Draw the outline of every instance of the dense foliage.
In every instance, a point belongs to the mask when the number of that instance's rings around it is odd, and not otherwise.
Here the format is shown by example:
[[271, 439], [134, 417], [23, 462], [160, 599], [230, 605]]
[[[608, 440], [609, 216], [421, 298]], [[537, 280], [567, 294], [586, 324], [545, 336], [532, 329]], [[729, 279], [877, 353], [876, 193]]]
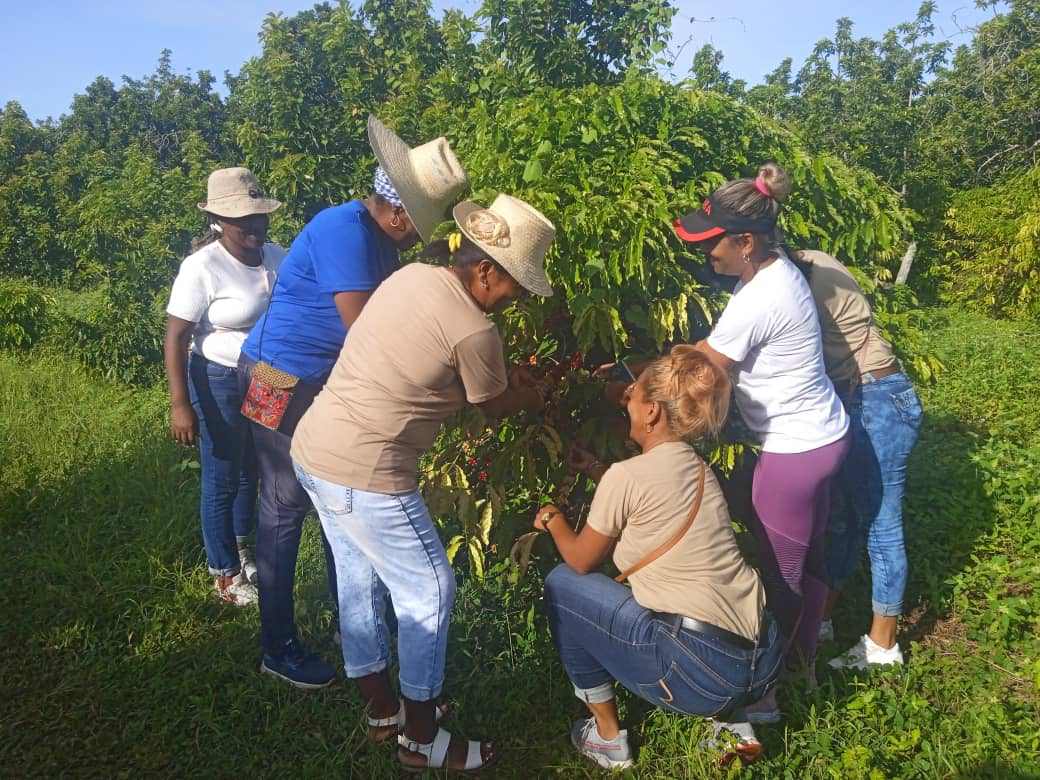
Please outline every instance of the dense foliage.
[[[526, 304], [505, 317], [510, 359], [533, 361], [558, 387], [546, 415], [487, 431], [479, 419], [461, 419], [429, 461], [428, 487], [474, 569], [482, 571], [493, 525], [507, 542], [533, 502], [575, 488], [562, 477], [561, 452], [577, 438], [607, 449], [610, 428], [583, 381], [589, 365], [622, 352], [649, 352], [705, 334], [723, 296], [669, 229], [672, 218], [728, 178], [752, 174], [760, 163], [773, 158], [789, 168], [796, 182], [784, 225], [794, 245], [827, 250], [856, 267], [888, 334], [917, 378], [930, 379], [941, 365], [924, 348], [912, 292], [887, 286], [906, 243], [943, 211], [959, 173], [939, 176], [944, 146], [924, 142], [942, 123], [920, 121], [936, 85], [945, 79], [958, 100], [973, 101], [964, 69], [999, 56], [1019, 69], [1012, 78], [993, 66], [985, 83], [990, 113], [1005, 111], [999, 96], [1018, 95], [1008, 132], [1028, 132], [1036, 4], [1018, 0], [947, 65], [945, 45], [933, 42], [932, 5], [880, 41], [856, 40], [846, 19], [792, 79], [789, 61], [754, 89], [727, 77], [719, 52], [701, 51], [690, 81], [674, 85], [657, 76], [675, 6], [667, 0], [486, 0], [473, 17], [454, 10], [434, 20], [425, 1], [367, 0], [361, 4], [320, 5], [292, 17], [270, 15], [261, 32], [263, 51], [228, 80], [228, 98], [218, 96], [211, 74], [177, 75], [166, 52], [153, 75], [118, 85], [98, 78], [59, 120], [34, 125], [14, 103], [0, 113], [0, 274], [79, 294], [54, 294], [44, 341], [111, 376], [144, 384], [160, 377], [162, 312], [170, 281], [203, 220], [195, 205], [203, 197], [206, 174], [220, 164], [247, 164], [285, 205], [272, 223], [273, 236], [286, 244], [319, 208], [367, 193], [373, 162], [364, 134], [366, 115], [374, 110], [410, 141], [447, 135], [471, 174], [478, 200], [505, 190], [536, 203], [560, 228], [548, 265], [559, 295]], [[974, 157], [1006, 138], [957, 142]], [[995, 171], [1029, 151], [1018, 148], [985, 169]], [[0, 326], [19, 327], [16, 313], [5, 313]], [[713, 455], [730, 462], [737, 450], [727, 447]]]
[[915, 277], [918, 288], [932, 292], [943, 277], [946, 260], [939, 242], [945, 214], [957, 190], [995, 184], [1040, 162], [1040, 2], [1036, 0], [977, 0], [978, 7], [994, 9], [994, 18], [980, 25], [969, 42], [953, 51], [934, 23], [936, 3], [926, 0], [913, 20], [895, 27], [879, 39], [855, 37], [852, 19], [839, 19], [834, 36], [820, 41], [798, 70], [788, 57], [760, 84], [749, 88], [723, 71], [721, 53], [708, 48], [695, 59], [693, 81], [725, 92], [793, 125], [810, 150], [832, 152], [848, 163], [868, 168], [903, 195], [906, 205], [916, 213], [915, 238], [920, 246]]
[[1040, 165], [1026, 173], [989, 187], [963, 191], [956, 195], [947, 214], [943, 245], [949, 261], [945, 291], [949, 299], [974, 309], [994, 314], [1040, 318]]

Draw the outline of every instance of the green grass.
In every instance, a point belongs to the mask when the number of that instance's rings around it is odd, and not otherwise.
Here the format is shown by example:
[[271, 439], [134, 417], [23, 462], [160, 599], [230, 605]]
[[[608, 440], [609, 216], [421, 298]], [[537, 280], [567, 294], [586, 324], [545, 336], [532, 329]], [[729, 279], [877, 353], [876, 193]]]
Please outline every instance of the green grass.
[[[164, 392], [133, 390], [98, 380], [66, 359], [0, 355], [0, 564], [3, 576], [0, 659], [0, 772], [5, 776], [398, 776], [391, 748], [365, 744], [358, 698], [346, 683], [316, 694], [302, 694], [257, 674], [257, 612], [222, 606], [210, 598], [197, 523], [197, 474], [190, 459], [166, 440]], [[906, 518], [912, 571], [903, 641], [910, 658], [905, 669], [854, 676], [822, 673], [820, 689], [784, 691], [785, 725], [760, 728], [769, 759], [736, 775], [782, 778], [967, 777], [1040, 778], [1040, 410], [1038, 325], [998, 323], [962, 314], [935, 314], [928, 339], [948, 367], [938, 386], [922, 391], [928, 418], [912, 464]], [[564, 736], [576, 706], [549, 640], [535, 577], [513, 589], [494, 577], [485, 585], [462, 581], [449, 652], [449, 688], [460, 710], [453, 729], [495, 739], [504, 755], [495, 777], [600, 776], [574, 755]], [[663, 714], [627, 697], [621, 702], [640, 749], [635, 776], [661, 778], [720, 777], [714, 756], [696, 748], [706, 730], [696, 719]], [[299, 624], [307, 640], [331, 659], [335, 657], [314, 523], [308, 523], [298, 579]], [[869, 592], [861, 576], [836, 615], [839, 641], [822, 652], [836, 652], [866, 629]]]

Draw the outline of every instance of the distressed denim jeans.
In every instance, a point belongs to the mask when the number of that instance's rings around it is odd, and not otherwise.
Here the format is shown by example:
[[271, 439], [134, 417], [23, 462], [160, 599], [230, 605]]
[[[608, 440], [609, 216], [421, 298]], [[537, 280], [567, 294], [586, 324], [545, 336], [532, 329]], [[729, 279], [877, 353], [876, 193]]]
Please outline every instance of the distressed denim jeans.
[[865, 543], [870, 561], [872, 584], [872, 607], [875, 614], [889, 617], [901, 615], [908, 573], [908, 565], [905, 548], [902, 509], [908, 460], [917, 439], [923, 416], [922, 406], [912, 385], [904, 373], [899, 372], [861, 386], [849, 397], [844, 398], [854, 441], [837, 479], [841, 496], [830, 526], [827, 550], [827, 571], [832, 584], [837, 589], [856, 571]]
[[726, 716], [761, 698], [777, 679], [781, 667], [784, 644], [775, 620], [770, 620], [763, 641], [754, 649], [741, 649], [721, 639], [685, 629], [679, 616], [654, 612], [639, 605], [627, 587], [600, 573], [579, 574], [565, 564], [560, 564], [546, 577], [545, 592], [552, 633], [563, 665], [579, 699], [589, 703], [600, 703], [614, 698], [614, 680], [650, 703], [671, 711], [698, 716]]
[[309, 473], [295, 462], [296, 476], [309, 494], [333, 551], [337, 574], [343, 656], [346, 676], [353, 679], [382, 671], [389, 666], [389, 641], [386, 617], [387, 598], [391, 599], [398, 623], [398, 648], [401, 694], [414, 701], [426, 701], [438, 697], [443, 687], [448, 628], [457, 585], [442, 543], [419, 491], [399, 495], [370, 492], [332, 483]]

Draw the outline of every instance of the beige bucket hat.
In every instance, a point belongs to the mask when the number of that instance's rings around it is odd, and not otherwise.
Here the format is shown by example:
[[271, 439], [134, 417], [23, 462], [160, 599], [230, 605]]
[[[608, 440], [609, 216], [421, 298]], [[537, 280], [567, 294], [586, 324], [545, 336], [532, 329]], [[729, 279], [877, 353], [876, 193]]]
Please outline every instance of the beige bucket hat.
[[447, 211], [468, 185], [468, 176], [443, 136], [412, 149], [377, 118], [371, 114], [368, 119], [368, 134], [370, 145], [380, 165], [393, 183], [405, 210], [424, 242], [429, 242], [435, 229], [446, 217]]
[[199, 209], [215, 215], [230, 218], [238, 218], [256, 214], [265, 214], [273, 212], [283, 204], [277, 200], [264, 197], [262, 190], [256, 178], [249, 169], [242, 167], [234, 167], [215, 170], [209, 175], [207, 189], [207, 202], [198, 204]]
[[497, 262], [527, 290], [542, 297], [552, 297], [553, 291], [544, 270], [544, 259], [555, 235], [555, 227], [542, 213], [523, 201], [505, 194], [499, 194], [489, 208], [485, 208], [471, 201], [463, 201], [454, 207], [453, 216], [461, 232], [483, 251]]

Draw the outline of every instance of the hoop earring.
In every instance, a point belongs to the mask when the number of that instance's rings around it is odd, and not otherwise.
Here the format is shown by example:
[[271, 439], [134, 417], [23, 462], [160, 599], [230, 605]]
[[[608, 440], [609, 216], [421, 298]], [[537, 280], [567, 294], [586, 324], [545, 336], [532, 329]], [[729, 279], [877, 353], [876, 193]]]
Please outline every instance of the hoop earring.
[[744, 254], [746, 255], [743, 255], [743, 261], [745, 264], [750, 263], [750, 257], [748, 254]]

